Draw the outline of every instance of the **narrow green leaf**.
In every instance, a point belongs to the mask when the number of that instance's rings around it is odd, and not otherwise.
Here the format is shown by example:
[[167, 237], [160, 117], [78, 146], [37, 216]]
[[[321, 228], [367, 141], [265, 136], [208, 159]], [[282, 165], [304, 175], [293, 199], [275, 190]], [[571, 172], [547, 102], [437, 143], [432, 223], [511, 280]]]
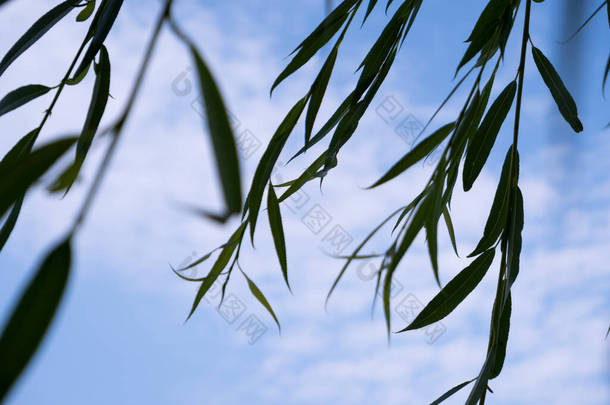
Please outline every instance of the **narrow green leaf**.
[[45, 14], [30, 27], [24, 34], [10, 49], [0, 62], [0, 76], [4, 73], [9, 66], [24, 52], [37, 41], [59, 21], [69, 13], [74, 7], [76, 3], [74, 0], [67, 0], [58, 5]]
[[89, 66], [101, 48], [117, 17], [120, 10], [123, 4], [123, 0], [107, 0], [107, 2], [103, 2], [99, 9], [99, 14], [96, 13], [91, 25], [92, 39], [90, 44], [79, 66], [74, 73], [74, 77], [78, 77], [87, 66]]
[[75, 142], [76, 138], [72, 137], [58, 140], [39, 148], [31, 153], [22, 158], [5, 165], [0, 165], [0, 217], [4, 215], [10, 206], [20, 199], [27, 189], [47, 171]]
[[421, 328], [434, 323], [442, 319], [452, 312], [476, 287], [483, 278], [490, 266], [494, 257], [495, 252], [493, 249], [487, 251], [474, 260], [471, 264], [464, 269], [443, 288], [408, 326], [399, 332]]
[[314, 179], [319, 170], [325, 162], [326, 152], [323, 152], [300, 176], [289, 184], [289, 188], [280, 196], [279, 201], [281, 203], [296, 192], [301, 189], [304, 184], [313, 179]]
[[285, 239], [279, 202], [272, 185], [269, 183], [268, 192], [268, 198], [267, 203], [269, 222], [277, 255], [280, 263], [282, 273], [288, 289], [291, 290], [288, 278], [288, 272]]
[[494, 144], [500, 129], [510, 110], [516, 93], [516, 83], [514, 80], [506, 87], [493, 103], [467, 148], [463, 172], [463, 183], [465, 191], [469, 191], [476, 180], [487, 160]]
[[75, 181], [86, 158], [94, 137], [97, 132], [108, 101], [110, 86], [110, 71], [111, 69], [109, 56], [105, 46], [102, 46], [100, 50], [100, 57], [98, 67], [96, 73], [96, 79], [87, 115], [80, 135], [78, 140], [76, 149], [75, 166], [68, 174], [72, 178], [65, 178], [69, 182], [66, 188], [66, 193]]
[[21, 297], [16, 307], [13, 311], [0, 337], [0, 358], [2, 358], [2, 367], [0, 367], [0, 401], [5, 398], [11, 387], [26, 367], [28, 363], [37, 350], [53, 319], [62, 298], [68, 280], [71, 263], [71, 253], [70, 240], [68, 239], [54, 248], [42, 263]]
[[203, 297], [212, 286], [228, 263], [240, 242], [242, 238], [247, 223], [243, 222], [234, 233], [222, 250], [219, 256], [208, 274], [203, 281], [197, 293], [190, 312], [187, 318], [187, 321], [192, 316]]
[[251, 239], [253, 242], [256, 223], [265, 187], [270, 178], [271, 174], [279, 156], [287, 140], [290, 135], [303, 111], [307, 101], [307, 97], [304, 97], [295, 104], [278, 127], [271, 139], [257, 167], [247, 199], [247, 208], [249, 215], [250, 231]]
[[468, 397], [465, 405], [477, 405], [481, 399], [485, 394], [490, 373], [492, 368], [495, 364], [496, 350], [495, 344], [489, 351], [485, 362], [477, 379], [475, 384]]
[[459, 257], [454, 229], [454, 228], [449, 211], [447, 206], [446, 205], [443, 209], [443, 215], [450, 239], [455, 252], [458, 257]]
[[199, 53], [194, 46], [190, 45], [191, 52], [197, 68], [201, 92], [204, 100], [208, 126], [215, 156], [218, 171], [222, 186], [228, 213], [241, 213], [242, 205], [241, 180], [237, 148], [222, 96], [210, 71]]
[[327, 88], [337, 58], [338, 50], [338, 43], [332, 50], [330, 54], [312, 85], [310, 91], [311, 95], [305, 121], [305, 146], [309, 143], [316, 117], [318, 113]]
[[358, 0], [344, 0], [341, 4], [332, 11], [322, 22], [295, 50], [296, 54], [286, 67], [275, 80], [270, 90], [271, 94], [275, 88], [285, 79], [300, 68], [314, 56], [337, 32], [346, 21], [350, 10]]
[[[500, 179], [494, 198], [490, 212], [485, 227], [483, 236], [474, 251], [467, 257], [472, 257], [477, 255], [490, 248], [497, 240], [503, 229], [508, 212], [511, 190], [511, 174], [519, 176], [516, 174], [512, 174], [511, 163], [512, 147], [510, 147], [505, 158]], [[518, 168], [519, 164], [519, 156], [517, 152], [515, 155], [517, 160], [514, 167]]]
[[509, 282], [506, 286], [506, 295], [507, 297], [511, 287], [518, 275], [519, 271], [519, 262], [522, 245], [522, 233], [524, 225], [524, 217], [523, 198], [521, 190], [516, 186], [512, 199], [509, 214], [509, 224], [507, 232], [508, 236], [507, 257], [506, 274]]
[[447, 399], [452, 396], [466, 386], [474, 381], [476, 379], [472, 379], [472, 380], [467, 381], [457, 385], [449, 390], [444, 394], [440, 397], [431, 403], [430, 405], [438, 405], [445, 401]]
[[250, 278], [242, 270], [242, 273], [247, 280], [250, 291], [255, 298], [261, 303], [273, 318], [278, 328], [278, 330], [281, 334], [281, 326], [277, 317], [268, 301], [262, 292]]
[[65, 81], [66, 85], [73, 86], [78, 84], [82, 82], [82, 81], [87, 75], [91, 65], [87, 65], [85, 69], [82, 71], [78, 77], [70, 78], [69, 78]]
[[325, 303], [325, 307], [326, 307], [331, 296], [349, 266], [354, 259], [362, 249], [379, 230], [392, 218], [399, 212], [403, 209], [402, 208], [395, 211], [374, 228], [364, 240], [358, 245], [349, 258], [347, 258], [346, 262], [335, 279], [327, 295]]
[[507, 344], [509, 335], [511, 312], [512, 308], [511, 297], [509, 294], [501, 315], [497, 341], [497, 348], [494, 367], [492, 369], [490, 373], [489, 379], [494, 379], [501, 373], [506, 355]]
[[370, 188], [376, 187], [396, 177], [408, 169], [427, 156], [450, 134], [454, 127], [455, 123], [453, 122], [440, 128], [432, 134], [423, 140], [406, 154], [383, 175], [379, 180], [369, 187]]
[[27, 85], [19, 88], [7, 94], [0, 102], [0, 116], [12, 111], [45, 94], [51, 90], [51, 88], [43, 85], [34, 84], [36, 85]]
[[85, 21], [92, 15], [94, 10], [95, 10], [96, 1], [94, 0], [89, 0], [86, 5], [79, 13], [76, 18], [76, 22], [81, 22]]
[[532, 52], [535, 63], [545, 83], [549, 89], [557, 105], [560, 112], [566, 121], [568, 122], [575, 132], [582, 132], [583, 126], [578, 117], [578, 112], [576, 103], [565, 86], [561, 78], [551, 63], [541, 51], [537, 47], [532, 47]]
[[[606, 84], [608, 77], [610, 73], [610, 54], [609, 56], [606, 65], [605, 71], [604, 74], [602, 86], [602, 90], [605, 91]], [[608, 8], [610, 9], [610, 5]]]
[[[443, 208], [442, 199], [445, 180], [445, 172], [444, 167], [438, 169], [433, 181], [431, 191], [429, 195], [430, 201], [430, 212], [429, 212], [425, 222], [427, 245], [434, 276], [438, 286], [441, 287], [438, 262], [438, 224]], [[444, 166], [444, 160], [440, 163]]]

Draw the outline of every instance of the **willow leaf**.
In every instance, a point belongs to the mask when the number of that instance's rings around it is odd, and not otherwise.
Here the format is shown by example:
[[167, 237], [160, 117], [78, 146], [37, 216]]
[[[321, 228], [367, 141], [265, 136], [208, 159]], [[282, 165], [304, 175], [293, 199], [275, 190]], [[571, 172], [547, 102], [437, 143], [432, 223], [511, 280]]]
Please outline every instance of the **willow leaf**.
[[96, 1], [94, 0], [89, 0], [86, 5], [79, 13], [76, 18], [76, 22], [81, 22], [85, 21], [92, 15], [94, 10], [95, 10]]
[[537, 47], [532, 47], [532, 52], [535, 63], [545, 83], [549, 89], [555, 101], [560, 112], [566, 121], [568, 122], [575, 132], [582, 132], [583, 126], [578, 117], [578, 110], [573, 98], [565, 86], [561, 78], [551, 63], [541, 51]]
[[500, 129], [506, 118], [511, 108], [516, 92], [516, 83], [514, 80], [505, 88], [493, 103], [476, 133], [469, 144], [467, 149], [463, 172], [463, 183], [465, 191], [469, 191], [476, 180], [487, 160], [494, 144]]
[[119, 12], [123, 4], [123, 0], [107, 0], [100, 5], [99, 11], [92, 22], [91, 29], [92, 39], [87, 50], [84, 55], [82, 60], [79, 66], [74, 73], [74, 77], [78, 77], [82, 72], [94, 59], [100, 50], [107, 36], [115, 22]]
[[0, 358], [2, 358], [2, 366], [0, 370], [0, 402], [4, 398], [13, 384], [26, 367], [28, 363], [37, 350], [47, 330], [53, 319], [64, 293], [70, 272], [71, 260], [71, 251], [70, 240], [66, 240], [54, 248], [47, 256], [38, 269], [34, 277], [29, 283], [12, 313], [0, 337]]
[[9, 66], [24, 52], [37, 41], [59, 21], [64, 17], [75, 7], [76, 3], [74, 0], [67, 0], [58, 5], [45, 14], [30, 27], [9, 50], [0, 62], [0, 76], [4, 73]]
[[277, 317], [268, 301], [262, 292], [252, 280], [242, 271], [242, 273], [246, 279], [251, 293], [265, 308], [273, 318], [278, 328], [278, 330], [281, 334], [281, 326]]
[[400, 332], [417, 329], [427, 326], [441, 320], [449, 314], [473, 291], [483, 278], [493, 261], [495, 250], [488, 250], [477, 258], [468, 266], [464, 269], [445, 286], [430, 302], [407, 327], [401, 330]]
[[257, 167], [247, 199], [247, 208], [249, 215], [250, 231], [251, 239], [253, 242], [256, 223], [265, 187], [270, 177], [279, 156], [287, 140], [290, 135], [303, 111], [307, 101], [307, 97], [304, 97], [295, 104], [278, 127], [271, 139]]
[[33, 85], [26, 85], [10, 92], [0, 101], [0, 116], [1, 116], [20, 107], [37, 98], [49, 92], [52, 88], [42, 85], [35, 84]]
[[442, 127], [426, 138], [417, 145], [406, 154], [383, 175], [379, 180], [369, 187], [370, 188], [376, 187], [396, 177], [430, 154], [450, 133], [453, 130], [455, 123], [450, 123]]
[[[512, 146], [508, 151], [504, 162], [500, 179], [494, 198], [490, 212], [485, 227], [483, 236], [474, 251], [467, 257], [472, 257], [479, 254], [488, 249], [496, 242], [503, 229], [508, 211], [511, 192], [511, 183], [510, 179], [511, 175], [512, 151]], [[519, 167], [519, 156], [517, 152], [516, 155], [517, 162], [514, 162], [515, 167]]]
[[276, 251], [284, 279], [289, 290], [291, 289], [288, 279], [288, 271], [285, 239], [279, 202], [274, 190], [273, 186], [269, 183], [267, 204], [269, 221], [271, 231]]
[[445, 400], [449, 398], [466, 386], [474, 381], [474, 379], [462, 383], [452, 388], [445, 393], [440, 397], [431, 403], [430, 405], [438, 405], [445, 401]]

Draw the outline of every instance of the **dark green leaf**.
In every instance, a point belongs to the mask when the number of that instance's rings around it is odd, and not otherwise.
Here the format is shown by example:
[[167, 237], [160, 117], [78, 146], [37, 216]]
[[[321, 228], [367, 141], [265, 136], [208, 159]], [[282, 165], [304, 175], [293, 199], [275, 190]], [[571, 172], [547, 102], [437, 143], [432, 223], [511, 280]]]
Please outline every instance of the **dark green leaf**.
[[459, 257], [454, 229], [450, 214], [448, 209], [446, 205], [443, 209], [443, 216], [445, 221], [452, 245], [457, 256]]
[[[429, 196], [430, 200], [430, 205], [431, 211], [429, 212], [425, 222], [425, 226], [428, 250], [435, 279], [439, 287], [441, 286], [438, 263], [438, 222], [443, 211], [442, 202], [443, 191], [445, 180], [445, 171], [443, 167], [436, 171]], [[444, 160], [440, 162], [444, 165]]]
[[512, 199], [509, 214], [508, 239], [506, 272], [509, 282], [506, 286], [506, 297], [508, 294], [511, 287], [518, 275], [519, 271], [519, 262], [522, 245], [522, 232], [524, 224], [524, 218], [523, 197], [520, 189], [516, 186]]
[[76, 2], [73, 0], [67, 0], [58, 5], [45, 14], [30, 27], [26, 32], [9, 50], [0, 63], [0, 76], [4, 73], [9, 66], [24, 52], [39, 39], [74, 8]]
[[434, 323], [444, 318], [450, 313], [473, 291], [483, 278], [490, 266], [494, 257], [495, 252], [493, 249], [485, 252], [478, 257], [455, 277], [441, 290], [409, 325], [399, 332], [421, 328]]
[[123, 0], [108, 0], [107, 2], [103, 2], [99, 9], [99, 12], [94, 19], [91, 26], [93, 38], [79, 66], [74, 73], [74, 77], [79, 77], [83, 70], [87, 68], [94, 59], [101, 48], [117, 17], [123, 3]]
[[0, 357], [2, 361], [2, 367], [0, 367], [0, 401], [4, 399], [11, 387], [25, 368], [40, 344], [54, 316], [62, 298], [69, 276], [71, 261], [71, 253], [70, 240], [66, 240], [53, 249], [40, 266], [31, 282], [30, 282], [9, 319], [0, 338]]
[[494, 366], [490, 374], [489, 379], [494, 379], [499, 375], [502, 369], [506, 355], [506, 351], [510, 326], [510, 322], [512, 306], [510, 293], [509, 294], [501, 315], [499, 328], [498, 332], [496, 357]]
[[289, 187], [280, 197], [278, 202], [282, 202], [299, 190], [307, 182], [314, 179], [319, 169], [321, 168], [325, 161], [326, 156], [326, 152], [323, 152], [299, 177], [290, 183]]
[[288, 279], [288, 272], [285, 239], [279, 202], [275, 193], [273, 186], [269, 183], [268, 192], [268, 198], [267, 203], [269, 222], [277, 255], [279, 260], [284, 279], [290, 291], [290, 285]]
[[451, 132], [453, 130], [455, 123], [450, 123], [442, 127], [426, 138], [417, 145], [406, 154], [385, 174], [369, 188], [374, 188], [396, 177], [430, 154]]
[[242, 270], [242, 273], [246, 279], [248, 283], [249, 288], [254, 297], [261, 303], [273, 318], [277, 326], [279, 331], [281, 332], [281, 326], [278, 319], [275, 314], [271, 306], [260, 289], [256, 285]]
[[96, 0], [90, 0], [77, 16], [76, 19], [77, 22], [82, 22], [87, 20], [92, 14], [95, 9]]
[[282, 81], [300, 68], [327, 43], [337, 32], [346, 21], [350, 10], [358, 0], [344, 0], [341, 4], [330, 13], [325, 19], [295, 50], [296, 54], [286, 67], [276, 79], [271, 88], [271, 93]]
[[465, 191], [469, 191], [476, 180], [487, 160], [494, 144], [500, 129], [508, 114], [512, 105], [516, 92], [516, 83], [514, 80], [506, 87], [493, 103], [467, 148], [463, 172], [463, 183]]
[[70, 78], [69, 78], [64, 82], [68, 85], [73, 86], [79, 84], [86, 77], [90, 67], [90, 65], [87, 65], [85, 69], [82, 71], [78, 77]]
[[338, 43], [332, 50], [321, 70], [311, 87], [311, 99], [310, 99], [305, 122], [305, 146], [309, 143], [313, 129], [314, 124], [330, 79], [337, 56], [338, 50]]
[[492, 368], [495, 364], [496, 350], [495, 344], [489, 351], [485, 362], [477, 379], [475, 384], [466, 401], [465, 405], [476, 405], [481, 399], [484, 395], [486, 391], [490, 373]]
[[440, 397], [430, 404], [431, 405], [437, 405], [443, 402], [447, 399], [452, 396], [463, 388], [469, 384], [474, 381], [474, 379], [462, 383], [452, 388]]
[[550, 62], [538, 48], [532, 46], [532, 52], [535, 63], [545, 83], [549, 89], [557, 105], [560, 112], [564, 118], [571, 126], [575, 132], [582, 132], [583, 126], [578, 117], [578, 113], [577, 106], [558, 73]]
[[96, 73], [96, 79], [87, 115], [80, 135], [77, 143], [76, 152], [75, 165], [69, 174], [72, 179], [65, 179], [69, 181], [66, 191], [67, 192], [77, 177], [81, 167], [85, 160], [94, 137], [97, 132], [108, 101], [110, 85], [110, 60], [105, 45], [100, 48], [100, 57], [98, 67]]
[[499, 184], [496, 191], [489, 216], [486, 223], [483, 236], [474, 251], [467, 257], [472, 257], [479, 254], [488, 249], [496, 242], [503, 229], [508, 211], [511, 191], [511, 176], [518, 176], [518, 173], [512, 173], [511, 164], [514, 163], [514, 168], [518, 168], [519, 164], [519, 157], [518, 153], [515, 154], [516, 162], [512, 163], [512, 146], [508, 151], [504, 162]]
[[[605, 91], [606, 84], [608, 77], [610, 73], [610, 55], [609, 55], [606, 66], [603, 79], [602, 88]], [[610, 5], [608, 8], [610, 9]]]
[[295, 104], [278, 127], [271, 139], [257, 167], [247, 199], [247, 207], [249, 214], [249, 218], [251, 239], [253, 242], [256, 223], [265, 187], [270, 177], [279, 156], [290, 134], [294, 128], [305, 107], [308, 97], [304, 97]]
[[12, 111], [45, 94], [51, 90], [51, 88], [43, 85], [39, 85], [27, 85], [19, 88], [7, 94], [0, 102], [0, 116]]
[[201, 56], [194, 46], [190, 45], [191, 50], [198, 72], [199, 82], [205, 105], [208, 127], [214, 150], [219, 175], [222, 185], [228, 213], [239, 213], [242, 208], [241, 178], [236, 144], [223, 100], [215, 81]]

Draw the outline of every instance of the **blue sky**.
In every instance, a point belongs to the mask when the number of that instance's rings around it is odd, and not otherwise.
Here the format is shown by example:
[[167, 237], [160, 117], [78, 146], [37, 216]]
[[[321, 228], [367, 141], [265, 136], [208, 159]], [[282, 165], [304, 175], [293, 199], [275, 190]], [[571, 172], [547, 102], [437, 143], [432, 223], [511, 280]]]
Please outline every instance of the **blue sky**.
[[[241, 263], [267, 296], [283, 324], [280, 338], [272, 320], [249, 294], [244, 280], [235, 276], [229, 288], [240, 315], [227, 321], [216, 309], [212, 296], [187, 324], [183, 324], [197, 287], [175, 277], [167, 267], [222, 244], [236, 223], [222, 228], [194, 217], [176, 207], [183, 201], [211, 208], [223, 206], [208, 143], [197, 108], [197, 95], [186, 49], [167, 31], [163, 36], [139, 100], [94, 210], [76, 244], [74, 272], [62, 308], [43, 346], [9, 398], [8, 405], [49, 404], [205, 404], [313, 404], [426, 403], [454, 385], [475, 376], [484, 358], [497, 266], [493, 267], [477, 290], [443, 322], [443, 335], [431, 337], [420, 331], [393, 336], [391, 348], [387, 347], [381, 313], [369, 314], [374, 285], [365, 279], [366, 266], [352, 268], [325, 312], [323, 301], [341, 263], [325, 254], [332, 247], [325, 238], [338, 225], [353, 238], [348, 251], [379, 221], [418, 192], [430, 168], [421, 167], [375, 191], [363, 190], [410, 148], [394, 129], [409, 115], [424, 123], [451, 88], [454, 69], [466, 47], [462, 44], [483, 6], [483, 1], [442, 2], [427, 1], [392, 71], [354, 137], [339, 156], [339, 167], [328, 176], [321, 194], [316, 183], [305, 188], [308, 197], [283, 209], [293, 296], [285, 288], [262, 213], [255, 249], [246, 249]], [[527, 67], [521, 140], [522, 178], [526, 217], [522, 269], [513, 293], [513, 317], [507, 360], [502, 376], [493, 382], [493, 404], [575, 403], [604, 404], [610, 402], [610, 343], [603, 338], [610, 321], [610, 284], [606, 257], [610, 249], [610, 151], [608, 102], [602, 98], [600, 87], [610, 40], [603, 15], [583, 31], [582, 84], [574, 93], [586, 131], [573, 135], [559, 115], [530, 58]], [[193, 36], [212, 67], [244, 137], [266, 144], [283, 115], [305, 92], [324, 59], [318, 56], [268, 97], [270, 85], [287, 61], [286, 56], [324, 15], [323, 1], [205, 2], [178, 0], [177, 18]], [[102, 138], [95, 143], [83, 180], [63, 201], [39, 188], [30, 193], [20, 222], [0, 258], [0, 322], [4, 320], [44, 251], [63, 235], [81, 201], [107, 143]], [[107, 43], [113, 67], [108, 121], [122, 108], [157, 9], [148, 2], [128, 1]], [[2, 76], [0, 95], [26, 83], [57, 84], [86, 28], [70, 22], [69, 16]], [[489, 163], [471, 193], [456, 193], [453, 214], [461, 253], [473, 247], [482, 231], [512, 131], [504, 126]], [[354, 30], [346, 41], [321, 114], [327, 117], [355, 83], [353, 71], [387, 19], [379, 8], [362, 30]], [[559, 12], [564, 1], [534, 4], [532, 38], [562, 72], [571, 71], [574, 47], [562, 52]], [[436, 292], [423, 239], [419, 239], [396, 275], [400, 286], [392, 304], [395, 309], [406, 299], [427, 302]], [[78, 131], [86, 113], [92, 77], [80, 88], [69, 88], [41, 138]], [[0, 52], [4, 52], [49, 4], [38, 0], [8, 4], [0, 14]], [[0, 119], [0, 151], [5, 151], [35, 125], [49, 100], [45, 98]], [[440, 241], [441, 279], [446, 282], [468, 262], [454, 254], [444, 233]], [[514, 76], [519, 42], [516, 34], [509, 43], [507, 58], [493, 91], [496, 95]], [[331, 218], [326, 228], [315, 234], [301, 220], [313, 208], [324, 210]], [[288, 180], [316, 156], [315, 151], [276, 172]], [[433, 124], [435, 128], [453, 119], [465, 95], [461, 92]], [[267, 330], [251, 345], [243, 323], [254, 318]], [[242, 163], [246, 186], [263, 149], [259, 147]], [[379, 113], [388, 102], [403, 109], [394, 119]], [[294, 151], [302, 140], [302, 123], [288, 146]], [[371, 247], [382, 249], [389, 239], [388, 230]], [[392, 321], [396, 327], [406, 324], [395, 310]], [[598, 0], [583, 0], [587, 10], [595, 10]], [[579, 79], [568, 74], [566, 83], [570, 89]], [[463, 403], [465, 393], [446, 403]]]

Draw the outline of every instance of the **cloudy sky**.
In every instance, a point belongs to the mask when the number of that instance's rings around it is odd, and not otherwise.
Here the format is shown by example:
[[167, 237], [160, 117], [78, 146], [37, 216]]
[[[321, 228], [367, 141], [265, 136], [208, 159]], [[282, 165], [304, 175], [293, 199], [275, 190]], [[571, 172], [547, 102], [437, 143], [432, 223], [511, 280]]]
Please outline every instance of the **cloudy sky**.
[[[66, 404], [286, 404], [421, 404], [477, 374], [484, 359], [497, 268], [495, 264], [476, 291], [434, 329], [394, 335], [388, 348], [379, 307], [370, 315], [375, 283], [367, 278], [373, 262], [354, 265], [324, 311], [324, 298], [342, 263], [327, 253], [348, 253], [378, 222], [417, 193], [431, 168], [424, 165], [374, 191], [363, 190], [410, 148], [408, 127], [414, 122], [425, 122], [451, 88], [454, 69], [466, 47], [462, 45], [485, 2], [481, 0], [451, 2], [427, 1], [389, 77], [354, 137], [339, 156], [339, 166], [327, 177], [321, 192], [317, 184], [307, 185], [301, 198], [283, 206], [292, 294], [286, 290], [262, 213], [254, 249], [244, 246], [241, 264], [268, 297], [282, 323], [281, 337], [271, 318], [249, 293], [244, 279], [234, 276], [228, 290], [232, 310], [217, 307], [213, 290], [188, 323], [184, 323], [197, 287], [172, 275], [168, 263], [178, 265], [223, 243], [237, 223], [222, 227], [197, 218], [180, 208], [184, 202], [211, 209], [223, 207], [188, 53], [169, 31], [163, 33], [144, 87], [94, 209], [76, 243], [74, 271], [61, 310], [43, 346], [7, 401], [11, 405], [59, 403]], [[593, 21], [578, 40], [565, 48], [560, 14], [564, 1], [534, 4], [532, 39], [563, 72], [579, 106], [585, 131], [576, 136], [561, 119], [530, 58], [527, 65], [521, 143], [521, 182], [525, 200], [525, 230], [521, 272], [513, 291], [513, 319], [504, 373], [492, 383], [494, 404], [576, 403], [605, 404], [610, 402], [610, 341], [603, 340], [610, 321], [610, 282], [607, 255], [610, 250], [610, 141], [608, 103], [601, 95], [601, 79], [607, 56], [608, 30], [603, 15]], [[268, 97], [270, 85], [287, 61], [286, 56], [324, 15], [323, 1], [209, 1], [177, 0], [176, 17], [197, 42], [220, 83], [242, 141], [244, 187], [248, 185], [263, 148], [285, 113], [306, 91], [324, 59], [318, 56]], [[0, 319], [3, 323], [43, 254], [68, 229], [109, 140], [97, 139], [82, 180], [64, 200], [40, 187], [30, 193], [15, 232], [0, 257]], [[112, 64], [111, 96], [106, 118], [109, 122], [123, 106], [158, 9], [157, 2], [127, 1], [107, 42]], [[0, 96], [27, 83], [56, 85], [87, 30], [70, 15], [13, 65], [0, 79]], [[452, 206], [460, 254], [472, 249], [481, 234], [512, 132], [505, 125], [487, 166], [471, 193], [457, 193]], [[417, 308], [437, 293], [421, 236], [397, 272], [392, 317], [396, 328], [406, 325], [405, 308]], [[387, 19], [380, 8], [366, 25], [348, 36], [321, 114], [328, 116], [354, 85], [354, 70]], [[80, 86], [66, 90], [40, 141], [78, 131], [87, 111], [93, 75]], [[0, 12], [0, 53], [4, 53], [51, 3], [38, 0], [12, 2]], [[44, 98], [0, 119], [0, 151], [4, 152], [37, 124], [50, 99]], [[440, 242], [441, 279], [448, 280], [469, 262], [455, 256], [443, 231]], [[519, 39], [513, 36], [494, 93], [498, 93], [516, 72]], [[275, 175], [288, 180], [317, 156], [314, 151], [276, 171]], [[432, 125], [439, 126], [454, 119], [460, 105], [451, 102]], [[323, 211], [327, 219], [325, 227], [312, 227], [307, 215]], [[371, 252], [388, 245], [390, 228], [371, 244]], [[287, 147], [296, 152], [303, 134], [301, 123]], [[595, 9], [599, 0], [583, 0], [586, 13]], [[344, 234], [343, 244], [333, 245], [335, 231]], [[463, 403], [466, 391], [446, 403]], [[575, 28], [582, 17], [572, 13], [571, 28]]]

